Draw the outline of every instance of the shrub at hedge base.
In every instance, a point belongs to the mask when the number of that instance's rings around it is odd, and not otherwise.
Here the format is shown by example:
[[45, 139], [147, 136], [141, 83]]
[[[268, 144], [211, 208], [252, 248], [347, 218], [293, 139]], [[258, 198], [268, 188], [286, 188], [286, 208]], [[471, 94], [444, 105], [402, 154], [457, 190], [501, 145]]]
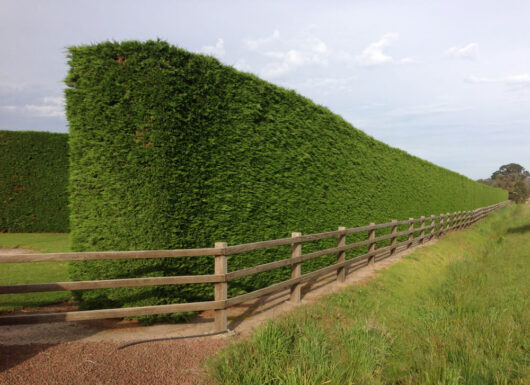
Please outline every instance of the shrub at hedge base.
[[[159, 249], [213, 247], [215, 240], [236, 244], [291, 236], [290, 232], [312, 233], [413, 216], [471, 209], [505, 200], [506, 192], [473, 182], [465, 177], [388, 146], [368, 136], [328, 110], [297, 94], [221, 64], [214, 58], [190, 53], [160, 41], [130, 42], [70, 47], [70, 69], [67, 79], [66, 110], [70, 128], [72, 248], [77, 251]], [[79, 262], [72, 265], [72, 278], [93, 279], [213, 273], [213, 257], [177, 259]], [[143, 305], [212, 299], [213, 284], [87, 291], [82, 294], [86, 307]], [[231, 282], [228, 294], [233, 295], [261, 287], [289, 276], [289, 269], [280, 269]], [[288, 248], [280, 248], [229, 257], [229, 271], [287, 257]], [[304, 263], [306, 270], [321, 267], [337, 257]], [[331, 240], [304, 247], [304, 251], [335, 243]]]
[[69, 217], [67, 188], [68, 176], [68, 135], [58, 133], [19, 131], [0, 131], [0, 232], [69, 232]]

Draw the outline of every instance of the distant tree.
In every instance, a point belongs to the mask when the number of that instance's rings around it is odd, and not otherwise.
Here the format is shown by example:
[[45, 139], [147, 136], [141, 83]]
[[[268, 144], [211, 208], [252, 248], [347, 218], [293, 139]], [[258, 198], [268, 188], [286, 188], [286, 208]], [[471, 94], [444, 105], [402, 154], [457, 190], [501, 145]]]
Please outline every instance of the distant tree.
[[519, 181], [515, 183], [515, 184], [512, 191], [509, 192], [509, 198], [514, 201], [520, 203], [525, 203], [528, 198], [530, 194], [530, 192], [527, 186], [527, 184], [522, 181]]
[[483, 184], [490, 186], [494, 185], [493, 184], [493, 180], [490, 178], [486, 179], [478, 179], [477, 182]]
[[509, 163], [511, 164], [504, 165], [499, 168], [500, 169], [496, 171], [492, 174], [491, 179], [495, 180], [497, 177], [501, 175], [506, 176], [510, 176], [519, 177], [522, 179], [526, 178], [530, 176], [530, 173], [522, 166], [518, 164], [514, 163]]
[[502, 166], [492, 174], [491, 178], [487, 179], [479, 179], [478, 182], [488, 185], [501, 188], [509, 191], [509, 195], [510, 199], [516, 202], [521, 203], [525, 202], [530, 195], [530, 173], [521, 165], [515, 163], [511, 163]]

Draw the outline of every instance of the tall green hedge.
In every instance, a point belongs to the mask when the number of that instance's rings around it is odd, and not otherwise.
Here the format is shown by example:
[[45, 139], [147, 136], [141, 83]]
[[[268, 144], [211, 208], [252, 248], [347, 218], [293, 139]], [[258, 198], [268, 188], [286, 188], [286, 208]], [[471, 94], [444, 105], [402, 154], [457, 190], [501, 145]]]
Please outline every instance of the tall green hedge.
[[69, 232], [69, 217], [67, 188], [68, 178], [68, 135], [57, 133], [21, 131], [0, 131], [0, 232]]
[[[129, 42], [70, 47], [66, 112], [70, 126], [72, 248], [78, 251], [188, 248], [213, 246], [215, 240], [236, 244], [289, 236], [292, 231], [311, 233], [336, 229], [339, 225], [350, 226], [479, 207], [506, 200], [506, 192], [473, 182], [465, 177], [388, 146], [368, 136], [328, 110], [297, 94], [221, 64], [214, 58], [190, 53], [161, 41]], [[72, 277], [78, 279], [212, 273], [212, 257], [180, 259], [86, 262], [73, 264]], [[212, 298], [212, 284], [84, 292], [87, 307], [161, 303]], [[242, 279], [230, 284], [230, 294], [234, 295], [288, 276], [289, 272], [284, 269]], [[285, 248], [230, 257], [229, 270], [286, 257]], [[308, 269], [317, 267], [329, 259], [310, 263]]]

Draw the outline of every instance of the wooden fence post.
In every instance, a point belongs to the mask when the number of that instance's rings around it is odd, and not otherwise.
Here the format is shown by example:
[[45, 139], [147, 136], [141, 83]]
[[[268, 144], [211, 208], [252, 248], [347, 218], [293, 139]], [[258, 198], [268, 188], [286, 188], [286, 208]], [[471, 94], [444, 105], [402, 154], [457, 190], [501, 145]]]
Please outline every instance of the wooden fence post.
[[453, 229], [452, 228], [452, 227], [454, 223], [454, 214], [456, 213], [449, 213], [449, 222], [447, 228], [448, 231]]
[[431, 219], [430, 222], [431, 228], [429, 240], [432, 240], [434, 238], [435, 228], [435, 216], [433, 215], [431, 215]]
[[443, 233], [444, 223], [444, 219], [445, 217], [443, 213], [440, 214], [439, 231], [439, 235], [440, 237]]
[[425, 220], [425, 216], [421, 216], [420, 219], [420, 228], [421, 230], [420, 235], [420, 239], [419, 243], [422, 244], [424, 243], [424, 238], [425, 232], [424, 228]]
[[[301, 302], [301, 285], [302, 284], [298, 283], [291, 286], [290, 301], [294, 303], [298, 303]], [[298, 257], [302, 255], [302, 243], [293, 243], [291, 247], [291, 258]], [[291, 264], [291, 278], [297, 278], [301, 276], [301, 262]], [[292, 238], [298, 237], [302, 235], [300, 232], [292, 232]]]
[[[395, 236], [391, 238], [391, 247], [390, 256], [394, 255], [396, 250], [395, 246], [397, 242], [397, 238]], [[396, 224], [392, 226], [391, 230], [391, 234], [393, 234], [397, 233], [397, 224]], [[390, 222], [394, 223], [398, 221], [397, 220], [394, 219]]]
[[411, 247], [413, 243], [414, 235], [414, 233], [412, 232], [414, 229], [414, 224], [412, 221], [415, 219], [413, 218], [409, 218], [409, 221], [411, 221], [409, 224], [408, 231], [411, 231], [408, 236], [408, 240], [407, 249]]
[[[214, 316], [214, 324], [215, 332], [222, 332], [227, 330], [227, 311], [225, 306], [221, 309], [216, 309]], [[227, 275], [227, 259], [226, 255], [216, 255], [214, 263], [214, 270], [216, 275]], [[227, 292], [228, 282], [221, 282], [219, 283], [215, 283], [214, 293], [214, 297], [215, 301], [227, 301]], [[215, 242], [215, 248], [218, 249], [219, 248], [223, 249], [228, 246], [226, 242]]]
[[[371, 255], [368, 260], [368, 264], [372, 266], [375, 270], [375, 255]], [[373, 229], [369, 231], [369, 233], [368, 240], [373, 241], [375, 238], [375, 229]], [[373, 242], [372, 241], [369, 245], [369, 247], [368, 252], [372, 252], [375, 251], [375, 243]], [[368, 224], [370, 225], [368, 226], [373, 226], [376, 224], [372, 222]]]
[[[337, 270], [337, 282], [342, 283], [345, 281], [346, 276], [347, 272], [346, 271], [346, 267], [342, 267]], [[346, 245], [346, 236], [344, 233], [343, 235], [339, 235], [338, 238], [337, 247], [344, 246]], [[337, 254], [337, 263], [345, 262], [346, 258], [346, 251], [342, 251]], [[337, 230], [346, 230], [346, 227], [341, 226], [337, 228], [339, 229]]]

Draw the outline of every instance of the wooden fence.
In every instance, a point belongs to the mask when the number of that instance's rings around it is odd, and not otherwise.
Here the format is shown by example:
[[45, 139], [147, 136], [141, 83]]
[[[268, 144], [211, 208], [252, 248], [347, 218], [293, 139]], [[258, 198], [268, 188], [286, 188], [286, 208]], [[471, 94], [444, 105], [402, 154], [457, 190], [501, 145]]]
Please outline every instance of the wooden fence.
[[[412, 218], [402, 221], [393, 220], [388, 223], [379, 224], [371, 223], [367, 226], [352, 228], [339, 227], [337, 231], [306, 235], [296, 232], [289, 238], [229, 246], [224, 242], [217, 242], [213, 248], [148, 251], [122, 251], [28, 254], [0, 256], [0, 263], [118, 259], [167, 258], [206, 256], [214, 256], [214, 274], [208, 275], [175, 276], [45, 283], [0, 286], [0, 294], [9, 294], [69, 290], [77, 290], [183, 284], [214, 283], [214, 301], [96, 310], [8, 315], [0, 316], [0, 324], [9, 324], [88, 320], [207, 310], [215, 310], [214, 331], [218, 332], [227, 330], [227, 308], [252, 299], [286, 289], [290, 289], [290, 300], [296, 303], [301, 301], [301, 287], [304, 282], [335, 272], [337, 281], [343, 282], [347, 274], [406, 249], [449, 231], [465, 228], [485, 217], [488, 213], [510, 203], [507, 201], [470, 211], [461, 211], [416, 219]], [[230, 298], [226, 295], [229, 282], [235, 279], [287, 266], [291, 266], [291, 278], [264, 288]], [[227, 264], [227, 256], [255, 250], [277, 247], [291, 244], [291, 256], [288, 258], [228, 273]], [[334, 264], [302, 275], [300, 266], [303, 262], [335, 253], [338, 261]], [[336, 237], [338, 246], [305, 254], [302, 253], [302, 243]], [[346, 244], [346, 235], [367, 232], [367, 240]], [[367, 246], [368, 252], [346, 260], [346, 250]], [[390, 233], [376, 237], [376, 230], [390, 228]], [[376, 248], [376, 243], [387, 240], [391, 243], [387, 246]], [[406, 231], [397, 231], [399, 225], [409, 225]], [[397, 243], [398, 237], [407, 236], [406, 240]]]

